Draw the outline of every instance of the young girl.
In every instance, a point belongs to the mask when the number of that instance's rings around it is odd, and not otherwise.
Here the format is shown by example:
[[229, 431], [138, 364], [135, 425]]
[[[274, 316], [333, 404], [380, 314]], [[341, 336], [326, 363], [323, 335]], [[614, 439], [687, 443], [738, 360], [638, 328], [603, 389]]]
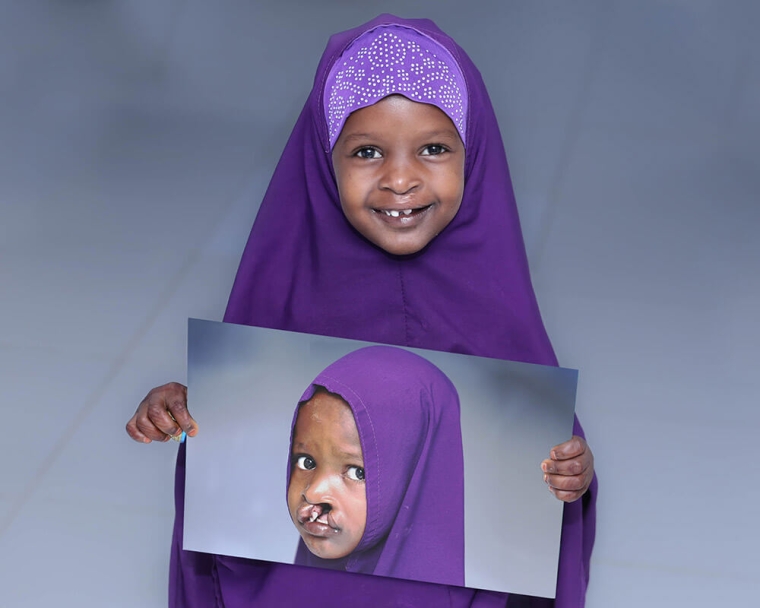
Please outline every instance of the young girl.
[[[461, 48], [428, 20], [405, 20], [384, 14], [367, 24], [332, 37], [318, 67], [314, 85], [273, 176], [245, 248], [224, 321], [551, 365], [558, 364], [544, 329], [531, 284], [507, 163], [495, 116], [479, 72]], [[183, 551], [182, 541], [185, 445], [179, 451], [176, 481], [176, 514], [170, 577], [170, 606], [371, 606], [506, 606], [507, 596], [452, 587], [310, 569]], [[550, 491], [565, 502], [556, 601], [511, 596], [509, 605], [583, 607], [594, 535], [596, 486], [592, 458], [576, 419], [573, 438], [551, 450], [550, 457], [541, 464]], [[198, 429], [186, 409], [186, 390], [172, 383], [150, 391], [127, 426], [136, 441], [165, 440], [185, 429], [192, 437]]]
[[386, 346], [373, 346], [351, 352], [326, 368], [304, 393], [297, 408], [292, 429], [287, 498], [290, 515], [301, 537], [294, 563], [337, 570], [464, 586], [464, 476], [459, 399], [456, 389], [446, 375], [428, 360], [403, 349]]

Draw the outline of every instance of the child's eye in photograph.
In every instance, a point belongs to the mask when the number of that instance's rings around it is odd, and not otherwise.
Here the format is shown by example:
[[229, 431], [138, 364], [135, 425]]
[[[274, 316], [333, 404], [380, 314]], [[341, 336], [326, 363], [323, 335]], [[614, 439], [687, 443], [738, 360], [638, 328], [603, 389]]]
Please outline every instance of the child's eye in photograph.
[[372, 346], [356, 350], [338, 359], [317, 376], [299, 401], [292, 424], [287, 489], [288, 514], [300, 536], [295, 559], [295, 564], [458, 585], [464, 585], [464, 472], [459, 395], [448, 377], [427, 359], [398, 347]]

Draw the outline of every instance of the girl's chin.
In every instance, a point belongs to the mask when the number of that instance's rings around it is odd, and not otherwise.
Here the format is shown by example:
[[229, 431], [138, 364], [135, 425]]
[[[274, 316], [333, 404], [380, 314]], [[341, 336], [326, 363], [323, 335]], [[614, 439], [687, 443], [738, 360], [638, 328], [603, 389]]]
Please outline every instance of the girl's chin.
[[416, 254], [427, 246], [433, 240], [421, 234], [417, 235], [409, 235], [399, 239], [398, 235], [383, 235], [383, 238], [369, 239], [376, 245], [391, 255], [403, 256]]
[[315, 547], [311, 546], [307, 542], [307, 548], [312, 554], [321, 559], [328, 560], [335, 560], [343, 558], [350, 554], [350, 552], [348, 552], [337, 550], [326, 550], [322, 547]]

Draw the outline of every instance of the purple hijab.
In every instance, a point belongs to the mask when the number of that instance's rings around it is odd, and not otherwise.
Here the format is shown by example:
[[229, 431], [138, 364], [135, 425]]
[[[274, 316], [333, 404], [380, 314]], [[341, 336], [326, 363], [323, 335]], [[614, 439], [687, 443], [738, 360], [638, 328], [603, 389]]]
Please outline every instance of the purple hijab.
[[[326, 368], [314, 381], [301, 399], [301, 403], [310, 399], [318, 386], [341, 397], [351, 408], [360, 438], [366, 478], [367, 520], [364, 534], [358, 546], [348, 557], [341, 560], [326, 560], [313, 555], [300, 539], [295, 563], [361, 573], [464, 586], [464, 471], [458, 394], [453, 384], [443, 372], [424, 358], [405, 350], [388, 346], [371, 346], [351, 352]], [[297, 408], [291, 431], [291, 448], [297, 413]]]
[[[495, 114], [479, 71], [460, 47], [429, 20], [407, 20], [383, 14], [365, 25], [331, 36], [318, 67], [312, 91], [286, 145], [262, 203], [243, 254], [224, 320], [229, 322], [550, 365], [558, 365], [533, 293], [507, 162]], [[461, 208], [451, 223], [422, 252], [406, 257], [392, 256], [368, 242], [352, 228], [342, 213], [329, 150], [328, 128], [323, 109], [323, 88], [330, 69], [350, 43], [367, 30], [389, 23], [414, 28], [444, 46], [458, 63], [466, 81], [468, 100], [464, 196]], [[184, 506], [184, 445], [180, 448], [175, 485], [176, 514], [170, 573], [170, 606], [239, 608], [254, 606], [400, 606], [505, 607], [507, 595], [462, 588], [307, 568], [183, 551], [181, 547]], [[510, 605], [567, 608], [583, 607], [594, 535], [596, 480], [582, 499], [564, 506], [564, 513], [556, 601], [510, 596]], [[573, 433], [583, 435], [577, 419]]]

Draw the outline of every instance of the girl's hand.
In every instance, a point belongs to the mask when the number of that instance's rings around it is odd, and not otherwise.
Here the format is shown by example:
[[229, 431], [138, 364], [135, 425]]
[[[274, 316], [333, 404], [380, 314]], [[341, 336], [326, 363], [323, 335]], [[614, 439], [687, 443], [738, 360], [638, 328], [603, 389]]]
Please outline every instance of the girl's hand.
[[582, 437], [574, 435], [570, 440], [552, 448], [549, 459], [543, 461], [541, 467], [544, 474], [544, 480], [553, 494], [560, 500], [567, 502], [572, 502], [580, 498], [588, 489], [592, 481], [594, 473], [594, 459], [590, 448]]
[[153, 441], [167, 441], [171, 438], [178, 437], [184, 431], [191, 437], [197, 434], [198, 426], [187, 410], [187, 389], [184, 385], [177, 383], [170, 383], [165, 385], [152, 389], [138, 407], [135, 413], [126, 426], [126, 431], [133, 440], [143, 443], [149, 443]]

